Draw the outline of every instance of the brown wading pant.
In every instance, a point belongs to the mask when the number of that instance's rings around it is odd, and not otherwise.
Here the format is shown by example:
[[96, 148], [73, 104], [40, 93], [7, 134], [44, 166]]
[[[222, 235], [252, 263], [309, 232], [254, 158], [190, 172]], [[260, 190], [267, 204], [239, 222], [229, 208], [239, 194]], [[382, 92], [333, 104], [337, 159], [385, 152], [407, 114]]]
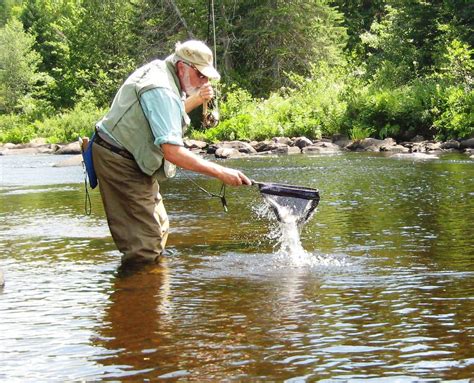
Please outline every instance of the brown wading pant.
[[128, 159], [101, 146], [94, 144], [92, 149], [94, 165], [105, 210], [109, 227], [116, 246], [123, 254], [122, 263], [131, 261], [144, 262], [157, 262], [164, 249], [168, 238], [169, 222], [159, 190], [159, 185], [156, 179], [143, 173], [139, 168], [135, 161]]

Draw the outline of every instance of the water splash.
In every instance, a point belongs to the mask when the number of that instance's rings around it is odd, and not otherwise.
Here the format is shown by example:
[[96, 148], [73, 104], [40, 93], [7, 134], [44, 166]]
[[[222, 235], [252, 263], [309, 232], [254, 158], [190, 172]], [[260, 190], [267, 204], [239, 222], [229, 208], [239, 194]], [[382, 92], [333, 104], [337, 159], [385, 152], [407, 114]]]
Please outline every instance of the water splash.
[[[265, 203], [255, 206], [253, 210], [257, 217], [263, 219], [267, 219], [275, 224], [270, 227], [270, 231], [267, 236], [271, 240], [276, 241], [275, 247], [275, 255], [279, 262], [299, 267], [304, 266], [342, 266], [347, 264], [346, 260], [327, 255], [316, 254], [305, 251], [301, 242], [301, 232], [304, 226], [304, 222], [294, 213], [294, 209], [277, 204], [274, 199], [268, 202], [265, 198]], [[275, 209], [278, 209], [278, 214], [279, 220], [276, 219]]]

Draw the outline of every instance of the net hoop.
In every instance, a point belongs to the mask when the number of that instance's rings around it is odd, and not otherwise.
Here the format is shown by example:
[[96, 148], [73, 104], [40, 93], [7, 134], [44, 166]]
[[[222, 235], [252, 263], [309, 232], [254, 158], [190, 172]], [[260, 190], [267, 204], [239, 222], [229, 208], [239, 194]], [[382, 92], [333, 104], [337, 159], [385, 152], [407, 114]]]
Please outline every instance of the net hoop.
[[266, 183], [254, 182], [258, 186], [261, 193], [279, 196], [298, 198], [309, 200], [319, 201], [320, 197], [318, 189], [306, 187], [302, 187], [293, 185], [282, 184], [276, 183]]

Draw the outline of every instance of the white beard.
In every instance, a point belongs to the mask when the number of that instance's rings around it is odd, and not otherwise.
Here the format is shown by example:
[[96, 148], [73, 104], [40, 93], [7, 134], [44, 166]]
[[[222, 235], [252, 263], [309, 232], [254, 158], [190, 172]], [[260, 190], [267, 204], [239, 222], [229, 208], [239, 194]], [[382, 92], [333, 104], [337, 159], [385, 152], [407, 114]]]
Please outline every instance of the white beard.
[[198, 87], [196, 87], [189, 90], [187, 90], [184, 92], [188, 95], [186, 96], [192, 96], [196, 95], [199, 91], [200, 88]]

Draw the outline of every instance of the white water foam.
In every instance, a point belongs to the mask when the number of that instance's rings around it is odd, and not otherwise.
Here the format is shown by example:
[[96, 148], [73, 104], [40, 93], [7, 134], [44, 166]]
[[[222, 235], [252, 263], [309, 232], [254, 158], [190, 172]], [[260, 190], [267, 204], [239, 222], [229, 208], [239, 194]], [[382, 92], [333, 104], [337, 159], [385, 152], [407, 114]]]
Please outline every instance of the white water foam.
[[[268, 238], [276, 241], [276, 256], [281, 262], [288, 263], [296, 267], [307, 266], [342, 266], [348, 264], [344, 260], [330, 256], [314, 254], [306, 251], [302, 245], [300, 235], [304, 225], [298, 216], [294, 214], [294, 209], [279, 205], [273, 198], [270, 202], [265, 198], [266, 204], [257, 205], [254, 211], [258, 217], [272, 220], [276, 223], [271, 229]], [[276, 219], [275, 208], [278, 212], [279, 220]]]

